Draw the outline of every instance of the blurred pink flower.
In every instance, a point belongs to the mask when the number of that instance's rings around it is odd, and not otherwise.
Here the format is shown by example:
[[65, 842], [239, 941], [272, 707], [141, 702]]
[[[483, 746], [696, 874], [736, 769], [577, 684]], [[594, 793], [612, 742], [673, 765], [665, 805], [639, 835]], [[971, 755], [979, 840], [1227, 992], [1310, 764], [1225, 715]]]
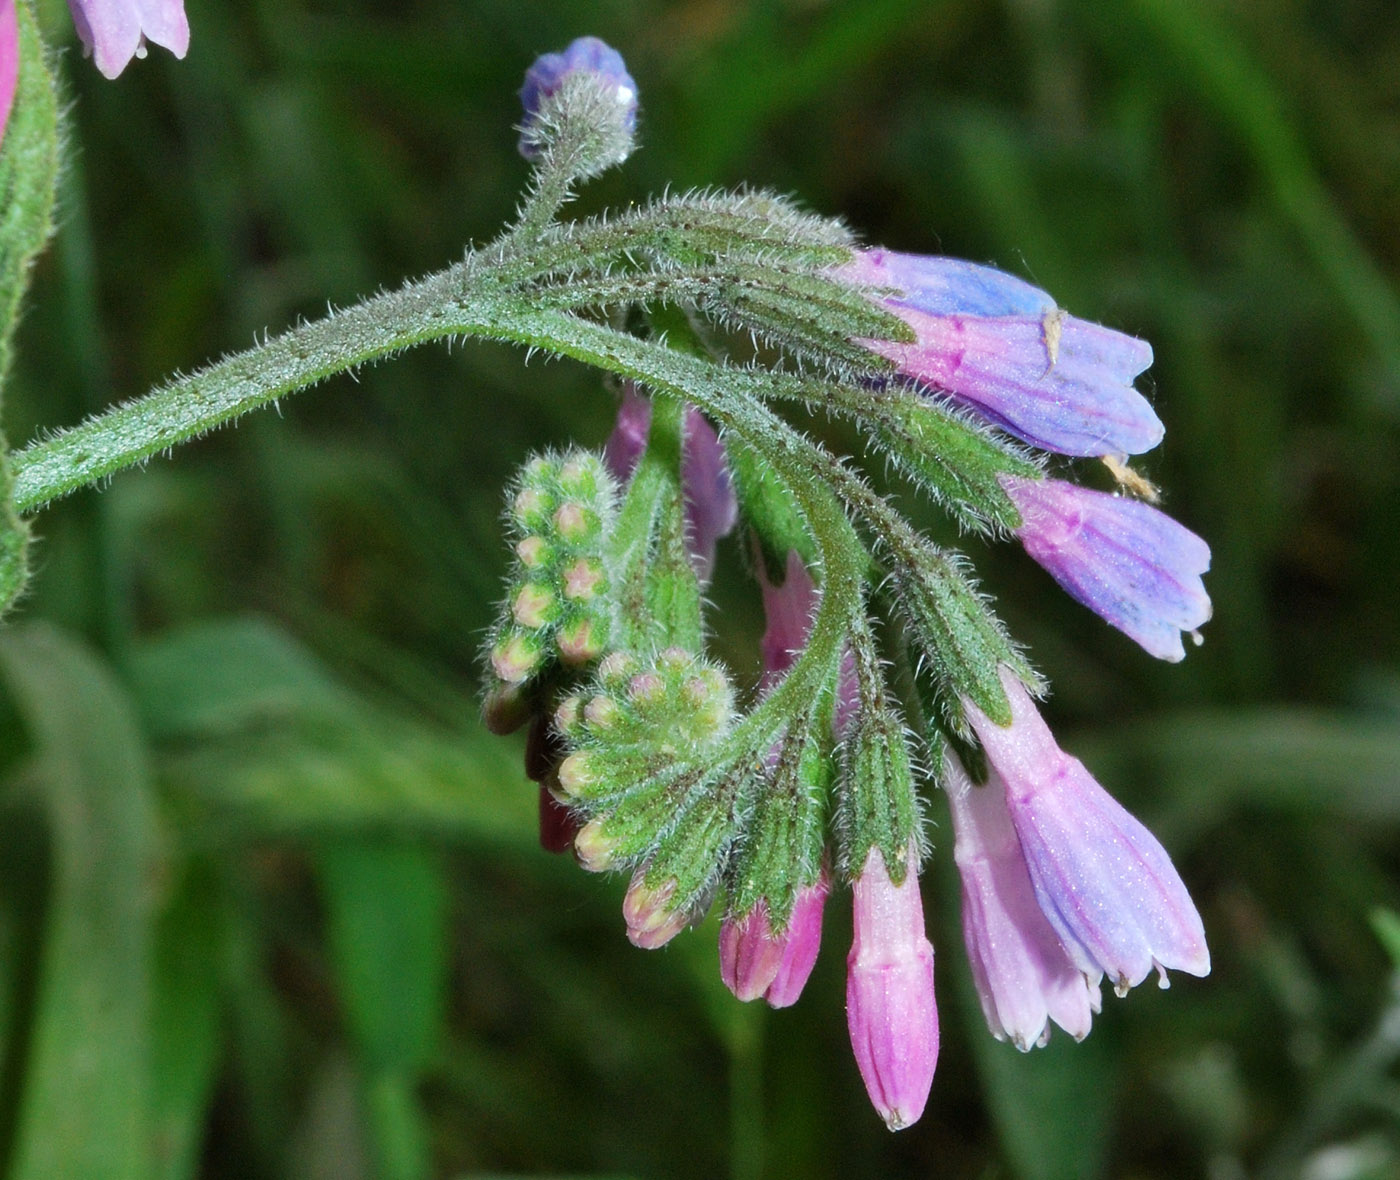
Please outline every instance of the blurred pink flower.
[[18, 31], [14, 0], [0, 0], [0, 144], [3, 144], [4, 133], [12, 106], [18, 78], [19, 58]]
[[93, 57], [99, 72], [109, 79], [117, 78], [133, 57], [144, 57], [146, 41], [151, 41], [168, 49], [178, 58], [183, 58], [188, 50], [190, 35], [183, 0], [68, 0], [79, 37]]

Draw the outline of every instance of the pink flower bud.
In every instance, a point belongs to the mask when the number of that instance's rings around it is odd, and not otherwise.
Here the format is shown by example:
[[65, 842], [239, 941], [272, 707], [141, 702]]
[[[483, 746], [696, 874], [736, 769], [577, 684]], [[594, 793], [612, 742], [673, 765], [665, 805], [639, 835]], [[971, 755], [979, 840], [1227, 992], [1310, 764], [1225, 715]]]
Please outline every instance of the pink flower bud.
[[670, 904], [677, 886], [674, 878], [653, 889], [645, 884], [646, 869], [642, 867], [634, 876], [623, 901], [623, 913], [629, 941], [641, 949], [657, 949], [675, 937], [688, 924], [688, 914], [682, 910], [671, 908]]
[[917, 852], [909, 849], [906, 878], [898, 887], [891, 881], [881, 851], [873, 847], [854, 885], [854, 939], [848, 959], [847, 996], [848, 1025], [855, 1058], [873, 1105], [892, 1131], [908, 1127], [920, 1118], [927, 1100], [937, 1060], [939, 1036], [934, 993], [933, 948], [926, 937], [917, 874]]

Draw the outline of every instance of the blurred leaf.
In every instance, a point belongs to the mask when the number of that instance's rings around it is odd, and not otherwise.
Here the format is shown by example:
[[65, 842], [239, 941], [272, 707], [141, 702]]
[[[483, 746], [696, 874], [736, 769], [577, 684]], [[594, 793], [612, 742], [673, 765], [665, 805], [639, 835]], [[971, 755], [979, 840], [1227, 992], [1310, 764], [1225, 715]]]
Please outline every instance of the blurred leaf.
[[1396, 971], [1400, 973], [1400, 914], [1393, 910], [1382, 908], [1378, 908], [1371, 913], [1371, 923], [1377, 937], [1386, 951]]
[[1396, 768], [1400, 766], [1400, 728], [1393, 723], [1335, 712], [1280, 707], [1170, 716], [1123, 729], [1110, 738], [1096, 738], [1072, 745], [1092, 764], [1114, 765], [1107, 777], [1118, 782], [1132, 781], [1131, 767], [1146, 765], [1168, 790], [1169, 823], [1178, 830], [1203, 831], [1241, 803], [1270, 809], [1329, 812], [1392, 822], [1400, 818], [1400, 792], [1396, 791]]
[[56, 631], [36, 626], [0, 635], [0, 666], [31, 729], [37, 782], [44, 793], [51, 823], [52, 875], [31, 1037], [10, 1175], [17, 1180], [143, 1180], [150, 1175], [150, 1033], [151, 889], [158, 873], [155, 824], [142, 748], [129, 701], [93, 657]]
[[135, 652], [131, 678], [150, 731], [168, 738], [185, 738], [162, 762], [163, 778], [206, 824], [209, 836], [365, 831], [431, 833], [449, 839], [471, 838], [518, 849], [534, 846], [537, 824], [537, 791], [524, 777], [517, 746], [490, 735], [476, 722], [458, 732], [417, 724], [373, 707], [336, 682], [311, 654], [267, 620], [237, 619], [208, 622], [168, 634]]

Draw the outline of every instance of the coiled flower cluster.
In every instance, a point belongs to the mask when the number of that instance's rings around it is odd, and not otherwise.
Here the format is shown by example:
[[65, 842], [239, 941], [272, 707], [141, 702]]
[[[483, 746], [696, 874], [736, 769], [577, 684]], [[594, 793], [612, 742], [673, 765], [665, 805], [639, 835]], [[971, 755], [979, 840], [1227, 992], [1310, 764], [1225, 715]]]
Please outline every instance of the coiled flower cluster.
[[[846, 1011], [855, 1059], [875, 1107], [893, 1130], [915, 1122], [926, 1104], [939, 1048], [932, 947], [925, 933], [918, 874], [926, 855], [923, 784], [941, 784], [950, 804], [967, 950], [990, 1031], [1025, 1050], [1045, 1042], [1054, 1023], [1078, 1039], [1088, 1034], [1104, 976], [1120, 995], [1155, 971], [1209, 972], [1200, 917], [1162, 845], [1053, 740], [1032, 699], [1046, 689], [979, 589], [968, 559], [921, 534], [853, 465], [790, 426], [772, 407], [795, 402], [854, 420], [870, 445], [975, 534], [1015, 538], [1070, 594], [1158, 658], [1178, 661], [1209, 616], [1207, 545], [1150, 503], [1156, 494], [1127, 463], [1162, 440], [1163, 424], [1133, 382], [1153, 358], [1146, 342], [1064, 313], [1044, 291], [986, 265], [858, 247], [845, 229], [762, 193], [684, 195], [603, 221], [555, 221], [572, 183], [616, 162], [633, 145], [636, 88], [617, 54], [589, 38], [538, 64], [526, 85], [522, 149], [536, 167], [531, 196], [500, 253], [503, 290], [530, 294], [535, 338], [625, 378], [619, 417], [606, 450], [530, 460], [507, 496], [513, 567], [500, 620], [488, 643], [487, 721], [501, 732], [528, 722], [527, 770], [541, 785], [542, 841], [573, 851], [582, 867], [630, 874], [622, 911], [630, 940], [658, 948], [720, 904], [719, 972], [736, 997], [784, 1007], [796, 1001], [819, 953], [825, 897], [846, 883], [854, 896]], [[706, 652], [705, 586], [722, 536], [737, 524], [764, 599], [763, 675], [750, 698]], [[1101, 460], [1120, 484], [1113, 494], [1044, 475], [1044, 455]], [[735, 363], [726, 350], [732, 328], [778, 348], [774, 367]], [[892, 655], [920, 677], [891, 678]]]

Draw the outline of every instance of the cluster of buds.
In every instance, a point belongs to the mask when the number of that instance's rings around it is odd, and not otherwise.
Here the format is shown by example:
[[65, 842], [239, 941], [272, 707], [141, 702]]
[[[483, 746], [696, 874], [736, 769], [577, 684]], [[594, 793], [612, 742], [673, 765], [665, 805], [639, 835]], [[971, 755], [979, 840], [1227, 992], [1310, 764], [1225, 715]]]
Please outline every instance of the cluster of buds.
[[[532, 194], [502, 255], [525, 292], [582, 356], [629, 377], [605, 459], [533, 460], [513, 490], [509, 515], [517, 560], [504, 618], [490, 640], [488, 720], [497, 725], [521, 701], [534, 720], [528, 763], [543, 789], [552, 848], [571, 847], [584, 868], [630, 874], [622, 911], [630, 940], [659, 948], [721, 901], [719, 973], [736, 998], [782, 1008], [796, 1002], [819, 954], [825, 900], [836, 887], [852, 887], [854, 927], [848, 963], [847, 1016], [854, 1056], [875, 1108], [893, 1130], [917, 1121], [930, 1091], [938, 1052], [933, 949], [926, 935], [918, 874], [927, 854], [921, 781], [941, 785], [950, 805], [966, 947], [990, 1032], [1024, 1050], [1044, 1044], [1054, 1023], [1078, 1040], [1088, 1034], [1105, 976], [1120, 996], [1156, 971], [1209, 972], [1202, 921], [1162, 845], [1053, 740], [1032, 699], [1046, 689], [976, 586], [966, 559], [923, 536], [849, 464], [787, 425], [769, 406], [785, 398], [854, 419], [872, 445], [974, 534], [1016, 538], [1067, 592], [1159, 659], [1178, 661], [1209, 617], [1207, 544], [1155, 507], [1156, 492], [1128, 464], [1162, 440], [1163, 424], [1133, 383], [1153, 359], [1146, 342], [1065, 314], [1043, 290], [985, 265], [857, 247], [844, 229], [763, 194], [677, 196], [608, 221], [552, 222], [572, 183], [625, 156], [635, 131], [636, 88], [616, 53], [586, 38], [536, 64], [527, 78], [521, 151], [536, 164]], [[702, 587], [735, 520], [743, 522], [768, 621], [752, 703], [705, 653]], [[739, 369], [722, 355], [726, 328], [774, 344], [803, 365]], [[1101, 460], [1118, 485], [1106, 492], [1044, 475], [1045, 455]], [[905, 646], [918, 683], [891, 685], [877, 634]], [[875, 627], [869, 611], [886, 586], [898, 627]]]
[[599, 658], [606, 649], [611, 627], [612, 603], [603, 547], [615, 513], [616, 487], [601, 457], [582, 450], [563, 455], [532, 458], [522, 469], [508, 498], [507, 527], [513, 541], [514, 565], [502, 613], [489, 644], [489, 665], [496, 686], [489, 691], [487, 713], [495, 728], [505, 733], [521, 720], [531, 690], [554, 665], [577, 669]]

